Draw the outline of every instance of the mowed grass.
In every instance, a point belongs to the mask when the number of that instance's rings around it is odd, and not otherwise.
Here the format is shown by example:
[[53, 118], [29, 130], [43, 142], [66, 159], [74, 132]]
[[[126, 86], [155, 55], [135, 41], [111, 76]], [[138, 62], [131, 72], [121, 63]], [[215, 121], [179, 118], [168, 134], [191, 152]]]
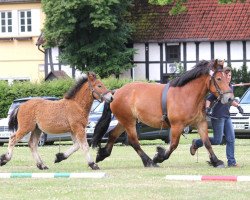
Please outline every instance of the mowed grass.
[[[198, 156], [191, 156], [189, 152], [190, 143], [197, 134], [190, 134], [187, 139], [181, 137], [180, 144], [168, 160], [162, 163], [159, 168], [144, 168], [139, 157], [133, 149], [129, 146], [115, 145], [111, 156], [99, 164], [100, 172], [105, 172], [108, 176], [102, 179], [69, 179], [65, 178], [45, 179], [18, 178], [12, 179], [0, 179], [0, 188], [1, 194], [0, 199], [32, 199], [36, 200], [43, 199], [66, 199], [70, 200], [77, 199], [105, 199], [109, 200], [128, 199], [138, 200], [145, 199], [155, 199], [159, 200], [164, 199], [198, 199], [250, 199], [250, 182], [229, 182], [209, 181], [205, 182], [197, 181], [169, 181], [164, 178], [167, 175], [245, 175], [250, 176], [250, 140], [236, 140], [236, 156], [238, 163], [243, 166], [240, 168], [231, 168], [217, 169], [210, 166], [206, 163], [208, 159], [207, 151], [203, 148], [199, 149]], [[31, 155], [30, 150], [27, 146], [15, 146], [13, 159], [7, 165], [0, 167], [0, 172], [27, 172], [40, 173], [47, 172], [51, 173], [60, 172], [93, 172], [87, 166], [85, 158], [82, 151], [78, 151], [66, 160], [60, 163], [54, 164], [55, 153], [64, 151], [70, 147], [70, 143], [58, 146], [58, 142], [56, 145], [40, 147], [39, 151], [45, 163], [50, 169], [46, 171], [41, 171], [37, 169]], [[142, 148], [150, 157], [154, 157], [156, 146], [169, 146], [159, 140], [154, 141], [142, 141]], [[214, 151], [219, 158], [226, 162], [225, 149], [224, 145], [213, 146]], [[7, 145], [0, 147], [0, 154], [6, 152]], [[95, 159], [96, 150], [91, 150], [93, 156]]]

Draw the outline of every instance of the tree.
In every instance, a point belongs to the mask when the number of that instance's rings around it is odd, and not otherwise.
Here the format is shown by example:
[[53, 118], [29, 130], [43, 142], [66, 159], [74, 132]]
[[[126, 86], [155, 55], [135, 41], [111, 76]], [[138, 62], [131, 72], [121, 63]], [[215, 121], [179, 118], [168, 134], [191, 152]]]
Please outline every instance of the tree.
[[44, 30], [46, 42], [46, 47], [59, 46], [62, 51], [60, 59], [64, 64], [68, 64], [77, 68], [83, 71], [94, 71], [99, 74], [102, 78], [114, 74], [117, 76], [123, 71], [132, 67], [131, 59], [134, 52], [133, 48], [127, 48], [128, 41], [130, 38], [133, 30], [132, 26], [127, 19], [130, 13], [128, 12], [131, 5], [131, 0], [63, 0], [59, 1], [49, 0], [42, 0], [42, 4], [43, 10], [46, 16]]
[[[248, 67], [244, 65], [242, 67], [238, 69], [234, 68], [232, 70], [232, 82], [237, 84], [240, 83], [249, 83], [250, 81], [250, 71], [248, 71]], [[250, 86], [242, 86], [240, 87], [235, 87], [234, 91], [234, 95], [237, 97], [241, 97], [244, 93], [249, 87]]]
[[[184, 3], [188, 1], [189, 0], [149, 0], [149, 3], [157, 5], [162, 5], [173, 4], [173, 6], [169, 13], [169, 14], [173, 15], [180, 14], [186, 11], [187, 9], [185, 5], [183, 5]], [[224, 4], [236, 3], [238, 1], [236, 0], [218, 0], [219, 3]], [[245, 0], [240, 0], [240, 2], [245, 2]]]

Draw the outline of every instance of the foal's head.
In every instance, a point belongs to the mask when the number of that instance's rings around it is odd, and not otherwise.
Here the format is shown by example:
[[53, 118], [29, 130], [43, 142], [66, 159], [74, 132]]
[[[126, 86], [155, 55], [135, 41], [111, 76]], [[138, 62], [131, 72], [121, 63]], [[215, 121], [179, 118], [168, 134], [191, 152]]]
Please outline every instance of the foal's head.
[[108, 90], [104, 84], [98, 79], [96, 78], [96, 74], [92, 72], [88, 72], [87, 75], [88, 83], [90, 91], [91, 90], [93, 98], [101, 102], [101, 101], [105, 101], [109, 103], [112, 102], [113, 98], [113, 96], [110, 90]]
[[209, 88], [210, 92], [220, 99], [222, 104], [230, 103], [234, 98], [233, 92], [229, 85], [228, 78], [226, 74], [223, 69], [224, 61], [220, 61], [217, 60], [209, 62], [209, 66], [211, 71], [210, 72], [211, 78]]

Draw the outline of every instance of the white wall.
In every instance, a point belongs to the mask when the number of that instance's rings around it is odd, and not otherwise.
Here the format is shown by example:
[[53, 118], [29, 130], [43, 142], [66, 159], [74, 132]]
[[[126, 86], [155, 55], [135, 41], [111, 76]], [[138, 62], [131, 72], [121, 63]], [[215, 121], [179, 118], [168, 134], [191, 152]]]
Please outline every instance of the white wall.
[[[241, 41], [232, 41], [230, 46], [231, 56], [231, 63], [232, 67], [237, 68], [241, 67], [244, 61], [240, 62], [239, 61], [235, 62], [232, 60], [243, 60], [243, 45]], [[186, 42], [186, 53], [187, 53], [186, 57], [187, 63], [186, 65], [188, 70], [192, 69], [196, 63], [196, 46], [194, 42]], [[223, 42], [217, 41], [219, 42], [214, 42], [214, 59], [227, 59], [227, 43], [223, 41]], [[211, 46], [210, 42], [200, 42], [199, 47], [199, 60], [211, 60]], [[160, 46], [156, 43], [149, 43], [149, 61], [160, 61]], [[156, 63], [152, 64], [152, 62], [149, 66], [149, 80], [160, 80], [160, 64]], [[145, 61], [145, 43], [140, 43], [138, 44], [134, 44], [134, 49], [138, 49], [138, 53], [134, 57], [134, 61], [141, 61], [141, 62]], [[135, 79], [137, 80], [146, 79], [145, 72], [145, 64], [140, 62], [134, 69]], [[250, 60], [250, 41], [246, 41], [246, 59]], [[181, 61], [183, 61], [183, 43], [181, 43], [180, 46]], [[163, 45], [163, 61], [166, 61], [165, 43]], [[164, 62], [163, 67], [163, 73], [166, 73], [166, 65]], [[247, 62], [248, 69], [250, 70], [250, 62]], [[227, 62], [224, 63], [227, 65]]]
[[187, 61], [196, 61], [196, 48], [195, 43], [191, 42], [188, 42], [186, 45], [187, 59]]
[[222, 60], [227, 59], [227, 46], [226, 42], [215, 42], [214, 45], [214, 57], [215, 59], [219, 59]]
[[136, 50], [136, 54], [134, 56], [134, 61], [145, 61], [145, 44], [143, 43], [138, 43], [134, 44], [134, 49]]
[[136, 64], [133, 70], [134, 70], [134, 79], [137, 80], [145, 80], [146, 75], [145, 72], [145, 64]]
[[149, 80], [153, 80], [160, 81], [160, 64], [149, 64]]
[[150, 43], [149, 46], [149, 61], [160, 61], [160, 45], [159, 47], [158, 43]]
[[199, 45], [199, 59], [202, 60], [211, 60], [211, 46], [209, 42], [201, 42]]

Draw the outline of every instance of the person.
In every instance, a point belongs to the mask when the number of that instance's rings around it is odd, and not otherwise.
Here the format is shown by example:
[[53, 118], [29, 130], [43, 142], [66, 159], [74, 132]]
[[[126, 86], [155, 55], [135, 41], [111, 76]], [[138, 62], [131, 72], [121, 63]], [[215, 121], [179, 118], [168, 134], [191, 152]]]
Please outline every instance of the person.
[[[227, 163], [228, 167], [239, 167], [239, 166], [236, 161], [234, 153], [235, 151], [235, 134], [231, 120], [230, 115], [229, 108], [230, 110], [230, 105], [226, 104], [222, 104], [220, 101], [216, 102], [217, 97], [216, 96], [210, 93], [206, 99], [205, 107], [206, 105], [206, 114], [211, 117], [211, 122], [213, 130], [213, 137], [209, 137], [209, 139], [212, 145], [217, 145], [221, 144], [223, 136], [224, 135], [225, 135], [226, 143], [226, 151]], [[190, 151], [191, 155], [195, 155], [197, 149], [203, 146], [203, 143], [201, 139], [194, 139], [190, 148]], [[230, 86], [233, 91], [233, 88], [231, 84], [231, 79], [232, 75], [231, 68], [227, 67], [224, 67], [223, 70], [225, 73], [227, 77], [228, 83]], [[243, 113], [243, 109], [240, 107], [239, 103], [234, 100], [231, 103], [231, 105], [237, 107], [238, 109], [241, 114]], [[211, 105], [214, 103], [213, 107]]]

